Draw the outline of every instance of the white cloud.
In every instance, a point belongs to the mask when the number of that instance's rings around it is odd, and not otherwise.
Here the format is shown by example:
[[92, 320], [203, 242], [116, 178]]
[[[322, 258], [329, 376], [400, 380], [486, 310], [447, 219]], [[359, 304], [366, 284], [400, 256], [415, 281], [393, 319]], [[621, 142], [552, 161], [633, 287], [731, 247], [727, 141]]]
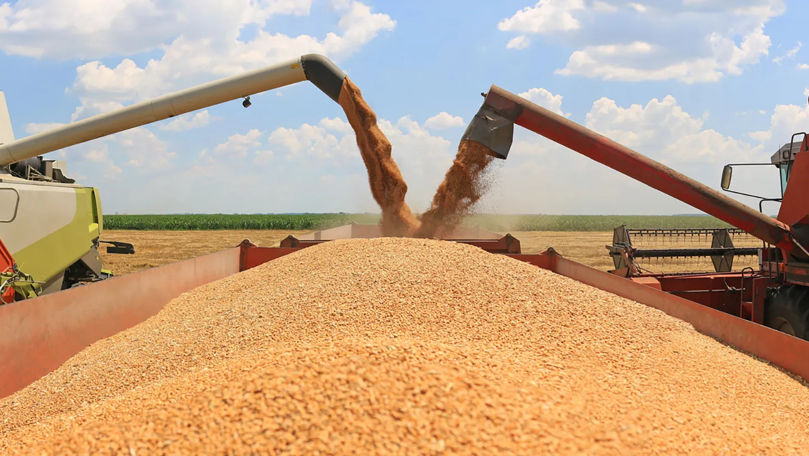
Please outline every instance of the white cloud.
[[[353, 131], [344, 119], [325, 117], [315, 124], [302, 124], [293, 127], [277, 128], [269, 132], [250, 130], [230, 137], [214, 148], [213, 153], [203, 150], [185, 167], [172, 169], [170, 179], [164, 175], [144, 178], [141, 183], [143, 190], [135, 197], [116, 185], [106, 184], [105, 198], [115, 203], [108, 210], [113, 211], [120, 207], [131, 213], [144, 212], [194, 212], [226, 209], [235, 212], [353, 211], [379, 211], [369, 192], [367, 173], [358, 149]], [[426, 210], [437, 187], [455, 156], [455, 145], [445, 138], [432, 135], [425, 127], [407, 115], [395, 121], [380, 118], [378, 123], [392, 143], [392, 153], [408, 183], [408, 202], [418, 211]], [[260, 198], [234, 198], [234, 192], [222, 192], [221, 188], [235, 188], [239, 195], [261, 195]], [[166, 200], [165, 194], [172, 194], [173, 198]]]
[[[311, 52], [326, 54], [337, 62], [352, 55], [380, 34], [395, 29], [396, 21], [359, 0], [324, 1], [315, 12], [309, 0], [236, 0], [232, 2], [168, 0], [157, 5], [151, 0], [121, 0], [110, 6], [97, 0], [22, 0], [7, 4], [0, 1], [0, 52], [52, 59], [83, 59], [67, 92], [80, 100], [71, 117], [75, 120], [222, 77], [284, 61]], [[320, 182], [309, 174], [329, 175], [336, 164], [354, 174], [336, 174], [343, 188], [351, 190], [340, 202], [346, 210], [375, 210], [374, 206], [355, 205], [370, 194], [351, 128], [341, 117], [325, 118], [319, 122], [287, 129], [288, 136], [295, 136], [298, 146], [279, 129], [263, 130], [247, 127], [229, 132], [219, 129], [220, 141], [208, 139], [209, 132], [191, 135], [181, 132], [213, 122], [213, 110], [180, 116], [152, 129], [138, 128], [52, 153], [53, 157], [69, 159], [71, 175], [90, 176], [89, 184], [100, 184], [109, 211], [174, 212], [228, 210], [249, 212], [279, 210], [293, 211], [305, 207], [328, 210], [333, 200], [309, 192], [303, 185]], [[293, 34], [276, 29], [278, 15], [308, 16], [311, 10], [319, 16], [300, 22], [307, 33]], [[235, 187], [256, 194], [267, 194], [257, 203], [252, 197], [233, 202], [233, 195], [220, 189]], [[279, 187], [293, 189], [306, 196], [303, 201], [288, 198], [289, 193], [277, 191]], [[30, 133], [43, 131], [59, 124], [30, 124], [25, 129]], [[176, 132], [169, 143], [158, 136], [166, 131]], [[75, 6], [80, 17], [62, 12]], [[91, 18], [85, 17], [94, 8], [97, 14]], [[130, 191], [134, 181], [140, 191]]]
[[597, 11], [613, 13], [618, 11], [618, 7], [603, 1], [595, 0], [591, 7]]
[[[173, 165], [173, 160], [176, 155], [163, 140], [159, 139], [153, 132], [146, 128], [140, 127], [121, 132], [85, 143], [58, 150], [52, 153], [57, 159], [68, 159], [72, 162], [77, 162], [80, 168], [83, 161], [101, 165], [99, 175], [104, 179], [113, 179], [122, 173], [121, 165], [138, 172], [147, 173], [167, 169]], [[31, 135], [49, 131], [67, 124], [61, 123], [30, 123], [25, 126], [25, 131]]]
[[207, 33], [211, 36], [231, 35], [234, 29], [245, 24], [263, 25], [273, 15], [309, 15], [311, 2], [307, 0], [235, 0], [231, 2], [170, 0], [157, 3], [147, 0], [118, 0], [113, 2], [98, 0], [20, 0], [0, 5], [0, 50], [10, 54], [61, 59], [84, 58], [98, 58], [113, 55], [127, 55], [158, 48], [179, 35], [197, 40]]
[[328, 130], [334, 131], [342, 133], [349, 133], [353, 131], [349, 123], [338, 116], [334, 118], [325, 118], [320, 121], [319, 124]]
[[[508, 160], [500, 165], [491, 192], [484, 200], [482, 210], [510, 213], [583, 214], [644, 214], [693, 213], [695, 209], [567, 148], [523, 129], [518, 129]], [[685, 111], [671, 95], [645, 103], [622, 106], [607, 97], [594, 101], [586, 117], [585, 125], [617, 142], [665, 164], [714, 188], [718, 186], [718, 175], [723, 164], [731, 162], [764, 161], [769, 157], [769, 149], [763, 150], [761, 145], [740, 140], [705, 127], [704, 115], [697, 116]], [[760, 191], [769, 195], [777, 191], [778, 179], [769, 180], [764, 170], [757, 181], [737, 180], [738, 188]]]
[[[324, 117], [319, 121], [269, 130], [247, 129], [220, 142], [216, 147], [198, 152], [181, 167], [171, 161], [163, 167], [129, 163], [136, 155], [118, 135], [103, 139], [101, 145], [68, 150], [77, 172], [92, 176], [105, 176], [102, 190], [110, 212], [122, 208], [129, 212], [191, 212], [225, 210], [236, 212], [289, 211], [378, 211], [368, 189], [367, 176], [351, 126], [341, 117]], [[517, 129], [508, 162], [494, 162], [489, 195], [482, 201], [481, 210], [497, 212], [576, 213], [687, 213], [695, 210], [561, 146], [525, 130]], [[809, 109], [783, 105], [775, 108], [769, 129], [754, 139], [740, 140], [706, 127], [706, 115], [689, 113], [670, 95], [641, 104], [621, 105], [606, 97], [593, 101], [584, 123], [594, 130], [716, 188], [718, 175], [724, 162], [765, 161], [778, 143], [788, 141], [792, 130], [809, 122]], [[454, 156], [456, 141], [432, 133], [424, 124], [404, 115], [393, 122], [381, 117], [378, 123], [393, 145], [392, 153], [409, 185], [407, 201], [417, 212], [425, 209]], [[761, 178], [749, 184], [734, 175], [734, 187], [769, 194], [778, 181], [763, 173]], [[562, 112], [562, 96], [534, 88], [522, 94], [532, 99], [547, 98]], [[109, 176], [128, 175], [136, 172], [142, 192], [126, 191], [125, 179], [113, 179]], [[137, 156], [151, 158], [155, 145], [146, 141]], [[258, 198], [234, 198], [234, 194], [262, 196]], [[239, 192], [221, 192], [221, 188], [233, 188]]]
[[446, 112], [442, 112], [431, 117], [425, 121], [424, 126], [430, 129], [437, 130], [441, 130], [456, 127], [462, 127], [466, 125], [466, 123], [462, 117], [458, 116], [454, 116]]
[[730, 137], [726, 137], [711, 129], [703, 129], [704, 120], [685, 112], [673, 96], [669, 95], [660, 100], [656, 98], [649, 101], [645, 106], [634, 104], [627, 107], [619, 107], [615, 101], [608, 98], [601, 98], [595, 101], [586, 117], [586, 126], [622, 144], [657, 157], [664, 162], [673, 163], [683, 162], [704, 163], [716, 163], [731, 159], [740, 159], [746, 154], [751, 159], [752, 146], [746, 145]]
[[205, 110], [194, 113], [189, 113], [178, 117], [166, 123], [159, 126], [160, 129], [166, 131], [184, 131], [202, 127], [209, 124], [213, 119], [208, 110]]
[[527, 99], [557, 114], [568, 117], [570, 115], [565, 113], [562, 110], [562, 96], [553, 94], [549, 91], [543, 88], [532, 88], [527, 91], [520, 93], [519, 96]]
[[[67, 176], [81, 180], [84, 184], [95, 185], [102, 183], [106, 185], [119, 186], [126, 191], [135, 194], [139, 192], [131, 192], [133, 181], [140, 187], [150, 176], [163, 174], [175, 168], [176, 153], [170, 146], [145, 127], [139, 127], [53, 152], [48, 157], [68, 161]], [[28, 124], [25, 129], [31, 134], [48, 130], [52, 126], [45, 124]], [[88, 182], [86, 176], [91, 176], [93, 182]]]
[[176, 153], [168, 148], [168, 144], [159, 138], [150, 130], [144, 127], [138, 127], [112, 135], [109, 140], [114, 141], [116, 155], [123, 153], [128, 159], [126, 166], [146, 172], [163, 171], [171, 167]]
[[809, 69], [809, 64], [802, 63], [797, 66], [799, 68], [797, 69], [805, 70]]
[[224, 142], [217, 145], [215, 149], [215, 153], [231, 156], [235, 155], [235, 156], [243, 158], [247, 156], [248, 150], [252, 147], [259, 146], [261, 143], [260, 138], [263, 134], [257, 129], [251, 129], [244, 134], [233, 134]]
[[[253, 9], [259, 12], [257, 19], [232, 6], [228, 7], [223, 22], [204, 34], [198, 32], [174, 35], [154, 44], [150, 49], [160, 51], [161, 55], [141, 65], [128, 58], [123, 59], [116, 65], [108, 65], [99, 61], [92, 61], [79, 66], [71, 92], [79, 97], [81, 104], [74, 113], [74, 119], [105, 111], [115, 106], [150, 98], [217, 78], [276, 63], [308, 53], [321, 53], [338, 60], [352, 54], [383, 31], [393, 30], [396, 22], [386, 14], [373, 12], [370, 7], [357, 1], [336, 5], [340, 17], [335, 30], [328, 32], [321, 38], [305, 34], [292, 36], [259, 28], [246, 39], [239, 35], [245, 27], [259, 23], [278, 11], [303, 13], [290, 7], [281, 8], [277, 2], [257, 5], [250, 3]], [[207, 3], [193, 8], [205, 10]], [[199, 27], [205, 26], [206, 22], [193, 24]], [[191, 15], [202, 20], [201, 14]], [[210, 7], [217, 12], [219, 7]]]
[[[287, 155], [294, 157], [303, 155], [307, 157], [315, 157], [321, 159], [328, 159], [334, 157], [336, 152], [346, 155], [351, 154], [356, 147], [344, 129], [341, 139], [321, 125], [312, 125], [305, 123], [297, 128], [277, 128], [269, 134], [269, 144], [274, 147], [279, 147], [285, 151]], [[329, 119], [323, 119], [329, 124]]]
[[540, 0], [535, 6], [524, 8], [508, 18], [501, 20], [498, 24], [498, 29], [502, 31], [508, 31], [524, 33], [537, 33], [546, 34], [559, 31], [566, 31], [579, 29], [581, 24], [573, 15], [574, 11], [584, 9], [584, 0]]
[[510, 40], [507, 44], [507, 49], [523, 49], [527, 48], [530, 44], [530, 39], [524, 35], [520, 35]]
[[786, 59], [790, 59], [795, 56], [802, 46], [802, 42], [798, 41], [794, 47], [790, 49], [784, 54], [773, 58], [772, 60], [777, 64], [781, 64], [782, 61]]
[[[553, 40], [575, 48], [564, 67], [557, 70], [557, 74], [626, 81], [677, 80], [688, 83], [717, 81], [726, 76], [741, 74], [745, 66], [756, 64], [770, 52], [771, 40], [764, 32], [765, 23], [785, 10], [782, 0], [746, 0], [742, 2], [713, 1], [627, 3], [617, 0], [560, 2], [543, 0], [532, 7], [525, 8], [497, 24], [500, 30], [517, 33], [506, 47], [528, 47], [530, 35], [550, 36]], [[799, 45], [777, 60], [794, 56], [799, 49]]]
[[[796, 105], [776, 105], [770, 118], [770, 124], [768, 129], [749, 133], [750, 137], [761, 142], [762, 154], [772, 154], [784, 144], [788, 143], [794, 133], [801, 132], [806, 130], [806, 125], [809, 124], [809, 106], [805, 105], [800, 106]], [[809, 89], [804, 91], [804, 95], [809, 96]]]
[[[121, 168], [113, 162], [109, 154], [109, 144], [101, 142], [103, 143], [95, 143], [83, 147], [84, 151], [80, 152], [80, 156], [88, 162], [100, 165], [102, 171], [100, 174], [103, 180], [107, 181], [118, 178], [123, 172]], [[76, 178], [76, 177], [72, 175], [70, 176]]]

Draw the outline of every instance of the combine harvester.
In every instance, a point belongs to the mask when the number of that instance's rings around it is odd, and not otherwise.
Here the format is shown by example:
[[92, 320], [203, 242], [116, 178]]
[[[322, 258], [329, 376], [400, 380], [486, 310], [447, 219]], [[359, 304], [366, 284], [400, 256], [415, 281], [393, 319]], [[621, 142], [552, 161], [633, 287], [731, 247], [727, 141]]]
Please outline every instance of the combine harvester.
[[[487, 146], [497, 158], [507, 158], [515, 123], [537, 132], [715, 216], [770, 244], [760, 252], [762, 268], [754, 273], [623, 278], [562, 258], [551, 249], [541, 254], [521, 254], [519, 241], [508, 235], [501, 237], [482, 232], [459, 232], [455, 241], [473, 244], [485, 250], [512, 257], [661, 310], [690, 323], [700, 331], [757, 356], [809, 380], [809, 342], [764, 326], [765, 315], [783, 314], [796, 335], [804, 335], [800, 310], [806, 307], [806, 283], [798, 281], [809, 257], [800, 228], [805, 216], [789, 197], [802, 191], [801, 185], [790, 185], [778, 220], [772, 219], [666, 167], [496, 86], [492, 86], [481, 108], [463, 136]], [[232, 249], [11, 304], [0, 306], [0, 397], [7, 396], [54, 369], [88, 345], [147, 319], [180, 293], [318, 243], [335, 238], [376, 236], [374, 228], [350, 226], [297, 238], [289, 237], [277, 248], [256, 247], [247, 241]], [[0, 146], [0, 162], [9, 164], [84, 141], [179, 114], [306, 79], [310, 80], [337, 101], [345, 75], [326, 59], [318, 56], [306, 56], [291, 62], [183, 91]], [[791, 172], [803, 183], [809, 170], [809, 154], [798, 154]], [[668, 292], [677, 290], [690, 290], [689, 300]]]

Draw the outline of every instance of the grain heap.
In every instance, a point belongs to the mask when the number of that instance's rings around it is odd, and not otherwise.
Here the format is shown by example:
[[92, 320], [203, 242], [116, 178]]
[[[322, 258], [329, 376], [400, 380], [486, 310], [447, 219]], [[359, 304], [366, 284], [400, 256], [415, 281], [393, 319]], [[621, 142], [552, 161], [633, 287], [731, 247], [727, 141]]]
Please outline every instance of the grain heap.
[[432, 240], [386, 239], [337, 241], [315, 246], [183, 294], [142, 324], [93, 345], [24, 390], [0, 401], [0, 454], [37, 453], [209, 453], [231, 452], [353, 453], [614, 453], [634, 451], [667, 453], [802, 453], [808, 446], [809, 388], [778, 370], [696, 332], [689, 325], [650, 308], [517, 261], [464, 245]]

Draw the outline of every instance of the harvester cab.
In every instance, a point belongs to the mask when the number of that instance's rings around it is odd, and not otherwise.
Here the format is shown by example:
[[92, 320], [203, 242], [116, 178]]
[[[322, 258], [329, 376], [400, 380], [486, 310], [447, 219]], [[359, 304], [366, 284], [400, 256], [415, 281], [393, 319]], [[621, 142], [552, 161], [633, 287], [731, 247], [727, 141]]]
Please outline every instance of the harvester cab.
[[[801, 150], [801, 142], [796, 142], [795, 141], [785, 144], [771, 156], [771, 163], [779, 169], [780, 177], [781, 196], [783, 196], [786, 191], [787, 185], [797, 153]], [[805, 132], [801, 134], [805, 136]]]

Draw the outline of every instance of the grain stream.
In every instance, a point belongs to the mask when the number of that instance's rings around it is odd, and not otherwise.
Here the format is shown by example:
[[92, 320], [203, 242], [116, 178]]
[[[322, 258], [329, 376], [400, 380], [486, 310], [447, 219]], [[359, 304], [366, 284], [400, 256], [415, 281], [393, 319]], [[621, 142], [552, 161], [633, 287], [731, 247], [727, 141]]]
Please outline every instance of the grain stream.
[[338, 99], [355, 133], [357, 144], [367, 171], [372, 196], [381, 208], [382, 213], [381, 228], [384, 236], [411, 236], [429, 238], [439, 238], [452, 232], [464, 216], [469, 214], [486, 189], [483, 178], [488, 165], [493, 159], [488, 148], [477, 142], [462, 140], [459, 145], [456, 157], [437, 190], [430, 207], [419, 220], [412, 212], [405, 199], [408, 187], [391, 153], [393, 147], [378, 125], [375, 114], [363, 98], [360, 89], [346, 76]]
[[372, 195], [382, 210], [381, 228], [385, 236], [406, 236], [412, 234], [418, 226], [419, 222], [405, 201], [407, 185], [391, 153], [392, 147], [390, 142], [378, 126], [375, 113], [363, 98], [360, 90], [347, 76], [343, 82], [338, 101], [355, 133], [357, 144], [367, 171]]
[[660, 453], [801, 454], [808, 446], [809, 388], [775, 368], [696, 332], [691, 326], [658, 311], [506, 257], [490, 254], [471, 246], [427, 239], [386, 239], [334, 241], [309, 248], [183, 294], [146, 322], [88, 347], [57, 370], [0, 402], [0, 454], [307, 453], [454, 453], [581, 454]]
[[442, 238], [450, 233], [472, 209], [483, 195], [486, 189], [484, 178], [488, 166], [494, 158], [490, 154], [490, 149], [479, 143], [468, 140], [461, 140], [456, 157], [437, 190], [430, 207], [421, 217], [421, 224], [415, 234], [416, 237]]

